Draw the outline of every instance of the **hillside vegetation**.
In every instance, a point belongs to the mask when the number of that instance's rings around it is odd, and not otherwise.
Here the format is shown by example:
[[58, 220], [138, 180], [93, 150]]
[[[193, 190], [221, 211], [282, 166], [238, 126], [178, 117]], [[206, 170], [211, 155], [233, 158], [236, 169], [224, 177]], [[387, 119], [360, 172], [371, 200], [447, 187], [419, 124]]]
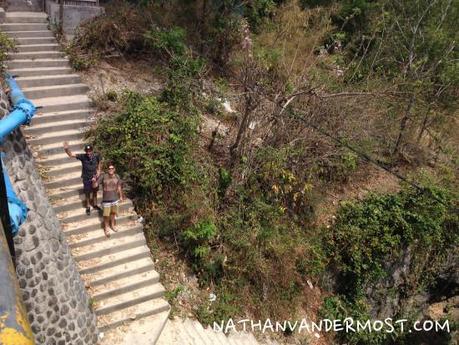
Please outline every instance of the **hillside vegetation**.
[[[106, 159], [113, 160], [129, 185], [138, 210], [147, 220], [146, 232], [155, 251], [167, 251], [184, 260], [195, 273], [202, 289], [211, 288], [217, 296], [215, 303], [203, 300], [193, 309], [196, 316], [205, 323], [246, 316], [257, 319], [288, 320], [305, 317], [363, 318], [430, 318], [426, 311], [433, 303], [446, 302], [458, 295], [457, 250], [459, 242], [458, 183], [458, 119], [457, 103], [459, 72], [457, 38], [459, 3], [455, 0], [374, 0], [284, 0], [211, 0], [173, 1], [107, 2], [106, 14], [85, 24], [67, 49], [76, 68], [83, 69], [98, 61], [116, 58], [127, 61], [147, 61], [164, 81], [164, 88], [156, 94], [107, 91], [99, 101], [109, 106], [89, 135]], [[338, 333], [333, 341], [349, 344], [425, 344], [446, 344], [452, 340], [452, 333], [420, 335], [372, 333]], [[375, 170], [398, 182], [395, 190], [381, 182], [376, 187]], [[453, 319], [447, 310], [440, 317]], [[365, 184], [370, 193], [358, 190]]]

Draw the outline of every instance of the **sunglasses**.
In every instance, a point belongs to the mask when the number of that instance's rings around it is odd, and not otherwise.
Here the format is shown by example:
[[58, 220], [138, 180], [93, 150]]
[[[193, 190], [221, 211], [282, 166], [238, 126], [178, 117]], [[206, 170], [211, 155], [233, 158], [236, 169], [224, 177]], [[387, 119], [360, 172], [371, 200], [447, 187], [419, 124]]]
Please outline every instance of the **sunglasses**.
[[108, 170], [114, 170], [116, 168], [112, 167], [109, 167]]

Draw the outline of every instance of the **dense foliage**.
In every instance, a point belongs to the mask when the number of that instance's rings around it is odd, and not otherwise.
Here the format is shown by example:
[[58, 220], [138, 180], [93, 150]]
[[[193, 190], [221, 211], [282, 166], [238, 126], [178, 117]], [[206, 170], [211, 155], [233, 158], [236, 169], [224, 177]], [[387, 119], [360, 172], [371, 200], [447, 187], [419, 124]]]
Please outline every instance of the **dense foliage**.
[[[160, 95], [144, 95], [128, 92], [119, 98], [117, 112], [101, 119], [92, 135], [105, 157], [113, 160], [133, 188], [137, 206], [147, 220], [147, 233], [152, 241], [158, 240], [184, 257], [197, 275], [201, 285], [213, 287], [218, 297], [216, 303], [202, 302], [194, 311], [205, 323], [247, 313], [257, 318], [293, 319], [301, 307], [308, 307], [311, 283], [329, 292], [322, 309], [323, 316], [366, 318], [387, 316], [388, 310], [400, 316], [417, 316], [422, 307], [411, 300], [416, 295], [436, 296], [434, 290], [441, 283], [458, 243], [457, 183], [459, 175], [457, 155], [457, 130], [458, 51], [456, 45], [457, 1], [331, 0], [274, 1], [196, 0], [122, 2], [119, 8], [127, 8], [125, 20], [116, 9], [116, 3], [105, 15], [86, 24], [74, 44], [79, 50], [144, 58], [161, 67], [166, 80]], [[402, 184], [400, 192], [373, 193], [355, 202], [361, 183], [373, 183], [369, 160], [386, 170], [387, 176], [406, 175], [419, 187]], [[341, 340], [350, 344], [407, 344], [415, 340], [375, 333], [347, 335]], [[237, 113], [224, 113], [222, 98], [232, 97]], [[218, 124], [209, 143], [201, 128], [214, 122]], [[435, 183], [418, 178], [421, 170], [427, 168]], [[390, 300], [395, 301], [392, 309], [380, 307]], [[335, 207], [336, 202], [351, 195], [352, 199]], [[225, 136], [218, 131], [220, 124], [229, 129]], [[98, 34], [99, 25], [107, 38]], [[334, 219], [325, 212], [337, 212]]]
[[[423, 190], [407, 187], [397, 194], [383, 195], [372, 195], [359, 202], [345, 202], [339, 210], [334, 227], [330, 233], [326, 246], [328, 255], [332, 258], [332, 266], [339, 275], [338, 284], [339, 297], [327, 298], [323, 308], [325, 316], [343, 319], [347, 317], [363, 320], [375, 314], [375, 307], [369, 303], [379, 289], [396, 289], [405, 296], [412, 296], [417, 292], [430, 289], [435, 286], [439, 276], [445, 269], [445, 265], [459, 243], [459, 235], [458, 199], [445, 189], [431, 186]], [[349, 344], [376, 344], [389, 343], [395, 337], [399, 343], [406, 334], [401, 334], [399, 339], [392, 334], [371, 334], [341, 334]], [[399, 309], [399, 317], [407, 317], [411, 313], [417, 314], [415, 310]], [[399, 282], [395, 277], [403, 272]]]

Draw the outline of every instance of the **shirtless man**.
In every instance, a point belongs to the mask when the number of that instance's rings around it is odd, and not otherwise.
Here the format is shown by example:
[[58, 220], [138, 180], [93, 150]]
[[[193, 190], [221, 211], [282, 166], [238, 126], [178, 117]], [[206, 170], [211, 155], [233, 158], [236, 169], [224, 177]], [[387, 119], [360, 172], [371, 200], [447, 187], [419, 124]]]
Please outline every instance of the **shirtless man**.
[[118, 206], [119, 202], [124, 200], [122, 189], [122, 184], [121, 180], [115, 172], [115, 168], [111, 162], [108, 166], [108, 173], [102, 174], [99, 179], [99, 185], [102, 186], [103, 192], [103, 198], [102, 205], [103, 209], [104, 227], [104, 233], [109, 239], [110, 235], [108, 230], [109, 226], [114, 232], [118, 232], [115, 226], [116, 219], [115, 218], [118, 213]]

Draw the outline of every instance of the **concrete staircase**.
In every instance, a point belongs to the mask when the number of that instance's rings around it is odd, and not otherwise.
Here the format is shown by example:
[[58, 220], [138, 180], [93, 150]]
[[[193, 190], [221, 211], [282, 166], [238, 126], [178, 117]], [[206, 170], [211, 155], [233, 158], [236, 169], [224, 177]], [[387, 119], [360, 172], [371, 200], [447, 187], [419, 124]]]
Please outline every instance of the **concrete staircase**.
[[138, 222], [130, 199], [120, 205], [120, 214], [117, 220], [119, 231], [107, 239], [102, 230], [102, 217], [93, 210], [89, 217], [85, 213], [81, 176], [81, 162], [68, 157], [63, 150], [63, 141], [68, 141], [73, 152], [81, 152], [83, 145], [82, 137], [94, 111], [86, 94], [88, 87], [81, 82], [80, 76], [73, 71], [48, 27], [46, 14], [38, 12], [7, 12], [5, 20], [0, 29], [16, 40], [17, 51], [10, 54], [7, 69], [16, 79], [25, 94], [36, 106], [41, 107], [31, 122], [31, 127], [24, 127], [23, 131], [43, 173], [48, 196], [60, 220], [81, 275], [91, 297], [99, 328], [104, 334], [101, 344], [119, 345], [138, 344], [147, 345], [157, 343], [163, 345], [255, 345], [259, 344], [252, 334], [240, 334], [227, 336], [202, 327], [200, 323], [189, 319], [168, 321], [170, 305], [162, 298], [165, 289], [159, 282], [159, 275], [154, 269], [149, 249], [146, 244], [142, 224]]
[[8, 55], [7, 70], [15, 76], [25, 95], [41, 108], [33, 119], [30, 127], [24, 127], [23, 131], [45, 176], [45, 184], [49, 197], [60, 220], [81, 275], [88, 290], [98, 321], [99, 330], [105, 333], [105, 338], [109, 339], [111, 333], [118, 334], [121, 327], [125, 331], [133, 321], [141, 319], [148, 323], [149, 331], [143, 336], [152, 344], [157, 340], [167, 320], [170, 307], [162, 297], [165, 290], [159, 282], [159, 275], [154, 269], [149, 249], [146, 244], [142, 225], [136, 221], [136, 215], [129, 200], [121, 204], [118, 222], [119, 231], [106, 238], [101, 227], [102, 217], [94, 210], [89, 217], [85, 213], [81, 177], [81, 163], [75, 159], [68, 158], [62, 149], [63, 141], [69, 141], [73, 152], [81, 152], [83, 144], [82, 138], [85, 127], [89, 125], [94, 111], [86, 94], [88, 88], [73, 71], [48, 27], [46, 14], [37, 12], [7, 12], [5, 20], [0, 29], [16, 40], [17, 51]]
[[[244, 332], [234, 333], [227, 336], [222, 332], [217, 332], [210, 328], [204, 328], [198, 321], [187, 319], [181, 320], [177, 319], [168, 322], [157, 344], [158, 345], [258, 345], [260, 344], [253, 335], [254, 334]], [[265, 345], [279, 345], [278, 341], [266, 340]]]

